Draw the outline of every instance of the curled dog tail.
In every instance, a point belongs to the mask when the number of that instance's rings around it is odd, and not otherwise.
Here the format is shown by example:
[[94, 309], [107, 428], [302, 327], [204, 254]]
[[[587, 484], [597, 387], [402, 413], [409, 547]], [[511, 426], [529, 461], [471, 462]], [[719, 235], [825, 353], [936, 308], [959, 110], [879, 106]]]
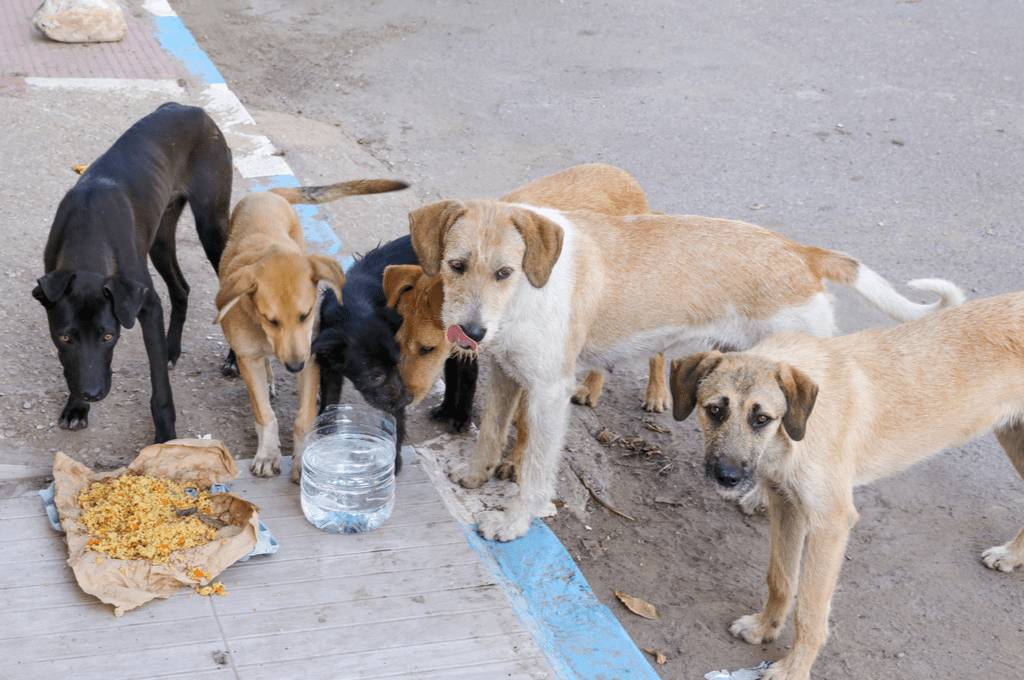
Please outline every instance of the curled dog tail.
[[405, 189], [409, 186], [406, 182], [396, 180], [376, 179], [364, 179], [319, 186], [308, 186], [289, 188], [279, 188], [271, 189], [272, 192], [284, 198], [291, 204], [318, 204], [334, 201], [347, 196], [383, 193]]
[[867, 266], [846, 254], [821, 248], [807, 247], [804, 252], [813, 271], [821, 278], [850, 286], [872, 304], [891, 317], [900, 321], [908, 321], [920, 318], [935, 310], [961, 304], [966, 297], [957, 285], [947, 280], [934, 278], [912, 280], [906, 284], [915, 289], [936, 294], [941, 299], [930, 303], [917, 303], [905, 297], [895, 290], [891, 283]]

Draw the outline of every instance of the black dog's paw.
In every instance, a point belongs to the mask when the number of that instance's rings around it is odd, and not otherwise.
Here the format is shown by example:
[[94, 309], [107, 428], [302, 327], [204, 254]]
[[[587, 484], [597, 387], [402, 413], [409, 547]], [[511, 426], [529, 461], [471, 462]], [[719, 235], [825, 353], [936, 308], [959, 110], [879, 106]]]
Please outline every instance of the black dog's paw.
[[394, 472], [396, 476], [401, 473], [403, 462], [400, 448], [396, 453], [394, 464]]
[[85, 429], [88, 424], [88, 418], [89, 406], [86, 404], [73, 404], [69, 402], [63, 409], [58, 422], [58, 426], [63, 429], [70, 430], [78, 430]]
[[235, 378], [240, 375], [235, 354], [232, 349], [225, 358], [221, 366], [221, 372], [223, 376], [230, 378]]
[[467, 430], [471, 422], [471, 417], [467, 414], [461, 414], [453, 412], [453, 410], [442, 404], [428, 412], [431, 419], [445, 425], [449, 432], [454, 433], [461, 433]]

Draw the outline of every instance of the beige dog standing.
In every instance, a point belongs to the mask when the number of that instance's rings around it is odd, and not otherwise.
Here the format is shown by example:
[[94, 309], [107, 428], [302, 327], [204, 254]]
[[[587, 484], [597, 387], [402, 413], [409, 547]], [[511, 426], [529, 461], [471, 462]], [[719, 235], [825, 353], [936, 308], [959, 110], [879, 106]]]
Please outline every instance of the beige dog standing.
[[276, 356], [289, 372], [299, 373], [299, 407], [293, 430], [292, 481], [299, 481], [305, 436], [315, 417], [319, 375], [315, 360], [309, 356], [320, 282], [332, 287], [340, 300], [345, 276], [334, 258], [307, 253], [300, 222], [291, 203], [322, 203], [353, 195], [387, 192], [405, 188], [407, 184], [386, 180], [361, 180], [325, 186], [279, 189], [247, 195], [236, 206], [231, 217], [229, 238], [220, 263], [220, 289], [216, 297], [217, 318], [230, 345], [236, 354], [240, 374], [245, 381], [256, 422], [258, 446], [251, 469], [258, 477], [278, 474], [281, 456], [277, 420], [270, 403], [274, 388], [270, 358]]
[[[588, 212], [562, 212], [522, 204], [448, 200], [423, 207], [410, 214], [411, 237], [419, 260], [427, 275], [441, 273], [444, 283], [443, 321], [454, 341], [464, 343], [468, 337], [491, 362], [490, 382], [475, 453], [464, 469], [452, 471], [452, 478], [470, 489], [484, 484], [498, 464], [520, 391], [525, 390], [529, 439], [518, 474], [519, 494], [505, 510], [484, 512], [476, 517], [481, 534], [488, 539], [511, 540], [523, 535], [550, 502], [566, 430], [567, 410], [577, 366], [605, 368], [627, 355], [662, 353], [682, 344], [707, 341], [742, 349], [775, 332], [794, 328], [828, 336], [834, 329], [833, 309], [822, 282], [826, 279], [852, 286], [868, 300], [898, 318], [915, 318], [940, 306], [916, 304], [899, 295], [882, 277], [847, 255], [799, 244], [748, 223], [691, 216], [611, 216]], [[946, 281], [930, 280], [916, 285], [941, 294], [944, 304], [960, 300], [958, 290]]]
[[[898, 472], [944, 448], [958, 446], [992, 429], [1017, 471], [1024, 478], [1024, 292], [966, 303], [899, 326], [828, 339], [790, 333], [770, 337], [747, 352], [736, 354], [704, 353], [673, 362], [671, 382], [677, 421], [696, 409], [705, 440], [705, 472], [728, 492], [749, 477], [756, 477], [768, 491], [772, 527], [767, 600], [762, 612], [738, 618], [729, 630], [749, 643], [760, 644], [777, 638], [796, 599], [795, 638], [791, 651], [765, 675], [772, 680], [806, 680], [817, 655], [827, 637], [830, 603], [844, 557], [848, 535], [858, 518], [853, 499], [853, 488]], [[984, 551], [981, 558], [988, 568], [1008, 572], [1024, 564], [1024, 534], [1022, 530], [1013, 541]]]

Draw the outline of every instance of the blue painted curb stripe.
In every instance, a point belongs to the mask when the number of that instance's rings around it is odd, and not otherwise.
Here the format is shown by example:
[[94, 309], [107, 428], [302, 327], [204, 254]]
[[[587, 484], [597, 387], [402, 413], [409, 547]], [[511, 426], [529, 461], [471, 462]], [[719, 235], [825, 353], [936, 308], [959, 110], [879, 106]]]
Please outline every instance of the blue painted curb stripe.
[[499, 581], [503, 583], [520, 618], [534, 629], [530, 631], [562, 680], [658, 680], [658, 676], [611, 611], [598, 600], [574, 561], [558, 539], [542, 520], [535, 520], [526, 536], [507, 543], [488, 541], [479, 536], [474, 525], [465, 528], [468, 543], [494, 570]]
[[164, 49], [182, 62], [193, 76], [207, 84], [224, 83], [224, 78], [205, 52], [200, 48], [193, 36], [178, 16], [153, 16], [156, 29], [156, 37]]

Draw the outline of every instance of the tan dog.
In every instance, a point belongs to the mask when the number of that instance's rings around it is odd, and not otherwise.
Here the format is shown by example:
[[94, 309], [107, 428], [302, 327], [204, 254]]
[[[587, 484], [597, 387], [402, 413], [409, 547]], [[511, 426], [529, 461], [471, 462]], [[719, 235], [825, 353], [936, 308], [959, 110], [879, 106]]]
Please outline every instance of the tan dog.
[[[769, 338], [743, 354], [704, 353], [673, 362], [671, 382], [677, 420], [683, 420], [695, 407], [705, 439], [706, 473], [726, 489], [753, 475], [768, 491], [772, 527], [767, 600], [762, 612], [737, 619], [730, 629], [733, 634], [755, 645], [777, 638], [796, 599], [796, 625], [793, 649], [764, 676], [773, 680], [805, 680], [827, 636], [830, 602], [843, 561], [849, 533], [859, 517], [853, 501], [853, 488], [896, 473], [944, 448], [959, 446], [992, 429], [1015, 468], [1024, 478], [1024, 292], [975, 301], [899, 326], [825, 339], [790, 333]], [[1022, 530], [1013, 541], [984, 551], [981, 559], [988, 568], [1008, 572], [1024, 564], [1024, 534]]]
[[293, 454], [292, 481], [299, 481], [304, 437], [315, 416], [319, 378], [316, 364], [309, 355], [320, 281], [331, 287], [340, 298], [345, 275], [332, 257], [307, 254], [301, 226], [291, 203], [323, 203], [351, 195], [378, 193], [406, 188], [407, 184], [386, 180], [363, 180], [318, 187], [278, 189], [246, 196], [236, 206], [231, 217], [229, 237], [219, 266], [220, 289], [216, 297], [217, 318], [228, 342], [237, 355], [239, 371], [246, 384], [257, 425], [258, 448], [252, 464], [253, 474], [266, 477], [279, 472], [280, 450], [277, 420], [269, 401], [274, 388], [270, 357], [275, 355], [290, 373], [299, 373], [299, 408], [293, 431]]
[[942, 303], [916, 304], [899, 295], [882, 277], [847, 255], [795, 243], [780, 235], [746, 223], [692, 216], [610, 216], [589, 212], [568, 212], [493, 201], [447, 201], [424, 206], [410, 214], [411, 241], [427, 275], [441, 274], [444, 281], [442, 316], [448, 332], [461, 344], [468, 336], [491, 361], [491, 379], [475, 454], [464, 468], [452, 472], [453, 480], [475, 489], [488, 479], [500, 458], [520, 390], [525, 390], [529, 440], [518, 471], [519, 495], [506, 510], [483, 512], [476, 519], [483, 537], [508, 541], [526, 533], [530, 521], [549, 505], [566, 430], [567, 405], [577, 365], [607, 367], [619, 358], [638, 353], [652, 354], [701, 340], [743, 349], [780, 330], [799, 329], [829, 336], [834, 330], [833, 310], [822, 281], [826, 279], [852, 286], [871, 302], [898, 318], [912, 318], [962, 298], [956, 286], [941, 280], [918, 281], [916, 286], [941, 294]]
[[[388, 306], [397, 309], [404, 321], [395, 337], [401, 350], [400, 369], [403, 382], [412, 395], [415, 403], [423, 399], [435, 383], [455, 345], [447, 339], [441, 313], [444, 298], [443, 281], [439, 275], [427, 276], [419, 265], [391, 265], [384, 270], [384, 288]], [[610, 165], [594, 163], [574, 166], [534, 181], [507, 194], [498, 200], [513, 203], [523, 203], [562, 210], [585, 210], [612, 215], [644, 214], [650, 212], [644, 191], [634, 177], [624, 170]], [[648, 382], [642, 407], [650, 412], [663, 412], [668, 406], [669, 397], [663, 354], [658, 354], [650, 358]], [[574, 403], [597, 406], [603, 388], [604, 372], [595, 370], [589, 372], [572, 397]]]

